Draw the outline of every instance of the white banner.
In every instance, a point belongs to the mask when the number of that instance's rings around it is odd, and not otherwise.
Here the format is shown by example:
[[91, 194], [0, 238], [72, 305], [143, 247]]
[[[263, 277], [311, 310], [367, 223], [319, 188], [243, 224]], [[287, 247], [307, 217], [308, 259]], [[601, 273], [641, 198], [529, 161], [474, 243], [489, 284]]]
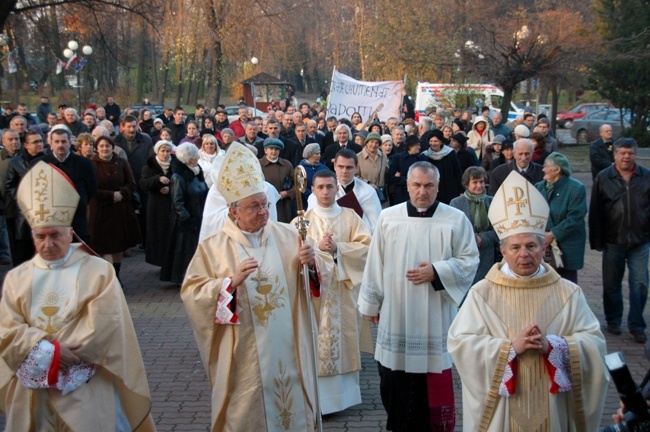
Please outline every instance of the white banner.
[[357, 80], [339, 72], [334, 69], [327, 110], [329, 116], [334, 116], [338, 119], [343, 118], [350, 119], [353, 113], [358, 112], [361, 116], [364, 123], [381, 104], [384, 106], [376, 113], [381, 121], [385, 121], [392, 116], [401, 119], [400, 107], [404, 90], [404, 85], [402, 81], [366, 82]]

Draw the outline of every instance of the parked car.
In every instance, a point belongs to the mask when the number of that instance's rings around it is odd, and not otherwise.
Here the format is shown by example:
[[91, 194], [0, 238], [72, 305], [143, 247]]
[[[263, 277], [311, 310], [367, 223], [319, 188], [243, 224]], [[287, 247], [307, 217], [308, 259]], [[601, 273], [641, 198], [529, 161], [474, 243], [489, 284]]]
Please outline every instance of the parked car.
[[[227, 113], [228, 119], [231, 122], [239, 118], [238, 114], [239, 106], [237, 105], [235, 106], [227, 106], [225, 109]], [[248, 107], [249, 117], [251, 118], [255, 116], [259, 116], [265, 118], [269, 115], [265, 112], [256, 109], [255, 112], [253, 107]], [[253, 116], [253, 111], [255, 113]]]
[[[571, 136], [575, 139], [577, 144], [588, 144], [599, 138], [599, 130], [600, 126], [607, 124], [612, 127], [613, 135], [614, 140], [621, 136], [621, 115], [619, 109], [604, 109], [599, 111], [593, 112], [581, 119], [574, 121], [570, 132]], [[629, 115], [624, 113], [623, 116], [623, 126], [626, 128], [630, 127]]]
[[150, 110], [154, 119], [159, 115], [163, 113], [163, 106], [161, 105], [133, 105], [135, 106], [130, 106], [129, 109], [133, 109], [139, 112], [140, 114], [141, 109], [146, 108]]
[[605, 103], [583, 103], [578, 105], [567, 111], [558, 113], [556, 119], [559, 126], [567, 129], [571, 129], [574, 121], [583, 118], [588, 114], [597, 111], [608, 108], [616, 108], [609, 103], [603, 102]]

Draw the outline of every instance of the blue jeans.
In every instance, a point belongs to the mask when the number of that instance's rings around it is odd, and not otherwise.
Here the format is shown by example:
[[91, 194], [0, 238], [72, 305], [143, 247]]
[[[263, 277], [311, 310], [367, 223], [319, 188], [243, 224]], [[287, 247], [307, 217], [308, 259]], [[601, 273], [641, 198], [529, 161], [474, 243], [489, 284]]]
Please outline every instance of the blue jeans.
[[629, 300], [628, 329], [632, 332], [643, 332], [646, 327], [643, 315], [648, 293], [648, 261], [650, 245], [646, 244], [630, 248], [618, 245], [606, 244], [603, 250], [603, 261], [602, 265], [604, 310], [606, 319], [609, 326], [620, 326], [622, 322], [623, 309], [622, 280], [624, 275], [626, 260], [629, 271], [628, 280], [630, 296]]

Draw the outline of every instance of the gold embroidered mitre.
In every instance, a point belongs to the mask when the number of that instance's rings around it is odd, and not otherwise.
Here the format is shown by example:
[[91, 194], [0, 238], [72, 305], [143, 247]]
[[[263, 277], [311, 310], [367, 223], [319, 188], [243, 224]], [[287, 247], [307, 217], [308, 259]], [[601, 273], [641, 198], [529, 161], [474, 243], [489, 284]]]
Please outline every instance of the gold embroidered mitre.
[[216, 183], [216, 187], [223, 196], [228, 204], [232, 203], [255, 194], [265, 192], [264, 178], [258, 158], [245, 146], [234, 141], [230, 146], [221, 165]]
[[44, 227], [70, 227], [79, 201], [80, 197], [70, 179], [56, 167], [40, 160], [21, 180], [17, 193], [17, 203], [26, 218], [32, 229]]
[[490, 206], [488, 216], [500, 240], [516, 234], [529, 233], [544, 234], [549, 214], [549, 207], [546, 201], [539, 191], [519, 173], [512, 171], [498, 189]]

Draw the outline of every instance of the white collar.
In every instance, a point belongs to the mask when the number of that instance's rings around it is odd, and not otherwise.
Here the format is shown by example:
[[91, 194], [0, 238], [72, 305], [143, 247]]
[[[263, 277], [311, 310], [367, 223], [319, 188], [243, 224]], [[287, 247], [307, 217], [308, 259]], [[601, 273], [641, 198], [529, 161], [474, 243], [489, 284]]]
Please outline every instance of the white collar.
[[335, 202], [332, 206], [328, 208], [318, 205], [314, 207], [314, 213], [318, 216], [322, 218], [333, 218], [340, 215], [342, 212], [342, 208]]
[[263, 227], [256, 232], [252, 233], [248, 232], [242, 230], [242, 232], [249, 242], [253, 248], [257, 248], [259, 247], [261, 243]]
[[66, 262], [70, 257], [75, 250], [76, 250], [76, 246], [71, 244], [67, 253], [64, 257], [57, 260], [46, 260], [39, 256], [44, 264], [46, 265], [49, 270], [56, 270], [61, 268]]
[[522, 276], [515, 273], [511, 270], [506, 261], [500, 268], [501, 273], [502, 273], [509, 277], [518, 278], [535, 278], [540, 277], [547, 273], [546, 268], [540, 264], [540, 265], [537, 271], [531, 275], [527, 276]]

